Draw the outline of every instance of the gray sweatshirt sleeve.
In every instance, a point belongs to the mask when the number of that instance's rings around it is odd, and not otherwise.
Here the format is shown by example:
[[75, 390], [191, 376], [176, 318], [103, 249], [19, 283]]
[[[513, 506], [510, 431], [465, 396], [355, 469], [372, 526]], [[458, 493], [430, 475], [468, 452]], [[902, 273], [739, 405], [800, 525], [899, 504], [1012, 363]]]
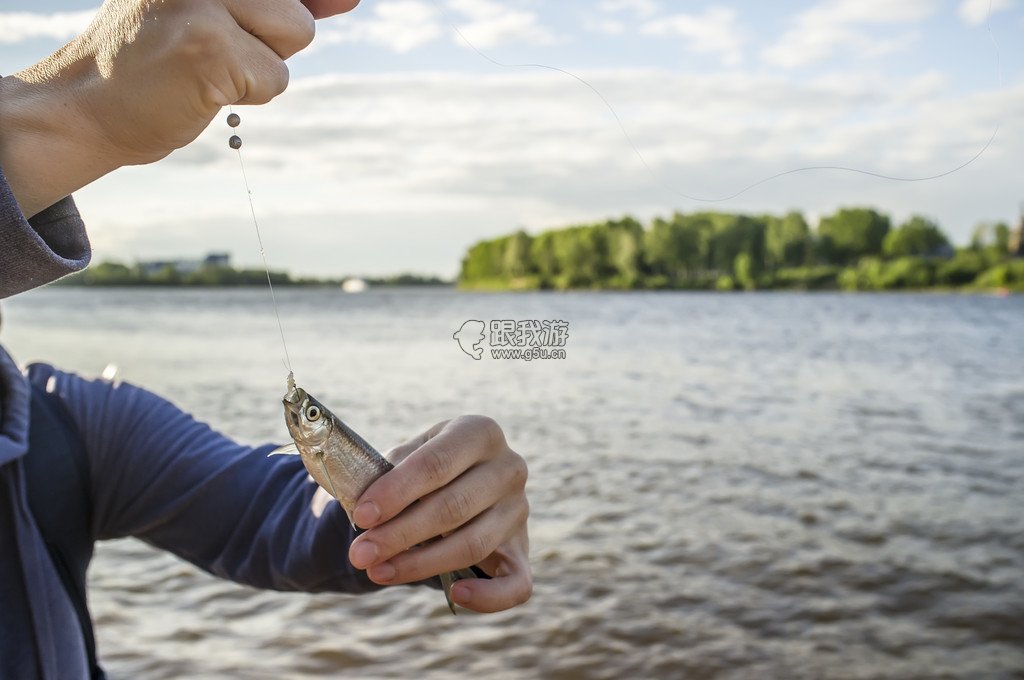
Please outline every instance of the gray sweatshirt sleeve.
[[83, 270], [90, 260], [91, 251], [84, 225], [70, 196], [65, 198], [30, 219], [26, 219], [10, 189], [2, 168], [0, 168], [0, 299], [46, 284], [68, 274]]

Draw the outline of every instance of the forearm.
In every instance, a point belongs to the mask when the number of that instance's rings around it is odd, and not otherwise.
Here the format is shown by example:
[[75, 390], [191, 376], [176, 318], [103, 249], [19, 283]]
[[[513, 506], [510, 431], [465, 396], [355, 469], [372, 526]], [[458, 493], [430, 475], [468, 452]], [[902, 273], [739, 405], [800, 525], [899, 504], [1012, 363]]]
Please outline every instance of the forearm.
[[315, 500], [316, 489], [299, 461], [267, 456], [272, 447], [253, 448], [233, 442], [152, 393], [130, 385], [86, 380], [39, 364], [29, 368], [29, 380], [38, 385], [47, 385], [62, 400], [79, 430], [88, 460], [92, 506], [92, 536], [100, 540], [132, 535], [171, 552], [216, 575], [255, 587], [283, 590], [362, 592], [379, 588], [349, 562], [347, 554], [354, 532], [339, 505], [324, 494]]
[[95, 142], [95, 132], [89, 129], [88, 119], [79, 112], [73, 93], [66, 92], [61, 84], [47, 77], [41, 66], [0, 80], [0, 165], [4, 170], [9, 186], [25, 216], [31, 217], [68, 195], [117, 168], [121, 164]]

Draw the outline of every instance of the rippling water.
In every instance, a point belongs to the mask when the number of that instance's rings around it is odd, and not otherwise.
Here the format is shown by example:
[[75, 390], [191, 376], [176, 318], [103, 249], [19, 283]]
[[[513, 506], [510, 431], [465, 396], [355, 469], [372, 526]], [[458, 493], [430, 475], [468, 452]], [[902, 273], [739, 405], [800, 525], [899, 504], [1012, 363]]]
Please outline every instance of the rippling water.
[[[932, 295], [460, 294], [449, 291], [374, 291], [362, 296], [295, 290], [279, 293], [296, 375], [370, 440], [385, 448], [448, 416], [469, 411], [493, 415], [529, 463], [535, 596], [528, 605], [498, 616], [452, 618], [435, 593], [402, 587], [363, 597], [260, 592], [221, 581], [131, 539], [101, 545], [89, 576], [101, 658], [114, 678], [484, 677], [495, 678], [1024, 678], [1024, 299]], [[233, 436], [253, 442], [286, 438], [278, 407], [285, 372], [276, 328], [265, 291], [95, 291], [47, 289], [6, 301], [3, 341], [20, 362], [40, 359], [93, 374], [116, 361], [124, 378], [156, 389]], [[567, 319], [571, 334], [565, 361], [471, 361], [450, 338], [466, 319]]]

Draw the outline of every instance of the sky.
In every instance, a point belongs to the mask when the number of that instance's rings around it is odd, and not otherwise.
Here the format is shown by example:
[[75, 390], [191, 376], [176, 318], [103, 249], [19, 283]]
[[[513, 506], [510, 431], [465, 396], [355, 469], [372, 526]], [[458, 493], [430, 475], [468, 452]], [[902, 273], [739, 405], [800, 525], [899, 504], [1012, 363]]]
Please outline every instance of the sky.
[[[1018, 221], [1024, 195], [1024, 0], [839, 0], [759, 2], [664, 0], [364, 0], [354, 12], [320, 22], [314, 44], [289, 62], [292, 80], [287, 92], [264, 107], [239, 107], [244, 158], [271, 267], [307, 276], [378, 275], [408, 271], [452, 277], [471, 243], [523, 228], [530, 232], [632, 214], [644, 221], [676, 211], [804, 212], [811, 223], [845, 205], [870, 205], [889, 213], [897, 223], [916, 213], [935, 219], [956, 242], [964, 244], [978, 221]], [[123, 168], [76, 193], [98, 260], [131, 261], [230, 252], [237, 264], [258, 264], [259, 253], [237, 157], [226, 145], [231, 132], [220, 115], [194, 143], [152, 166]], [[83, 29], [98, 5], [87, 0], [57, 0], [45, 3], [0, 0], [0, 73], [8, 75], [45, 57]], [[898, 181], [842, 170], [812, 170], [785, 175], [736, 194], [768, 177], [807, 166], [841, 166], [907, 180], [943, 175], [985, 152], [958, 172], [927, 181]]]

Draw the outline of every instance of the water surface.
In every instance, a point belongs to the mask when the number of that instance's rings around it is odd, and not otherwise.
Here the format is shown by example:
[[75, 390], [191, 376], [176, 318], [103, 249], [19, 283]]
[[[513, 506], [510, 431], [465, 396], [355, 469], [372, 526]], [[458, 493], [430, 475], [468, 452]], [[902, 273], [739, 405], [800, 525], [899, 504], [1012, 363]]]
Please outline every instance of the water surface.
[[[504, 425], [511, 445], [529, 460], [535, 597], [528, 605], [498, 616], [452, 618], [437, 593], [402, 587], [363, 597], [264, 593], [222, 581], [132, 539], [103, 544], [89, 573], [101, 660], [114, 678], [486, 677], [493, 678], [1024, 678], [1024, 299], [933, 295], [461, 294], [445, 290], [383, 290], [355, 296], [322, 290], [285, 290], [278, 295], [298, 379], [382, 449], [458, 413], [487, 413]], [[19, 361], [44, 360], [93, 375], [115, 361], [123, 378], [157, 390], [230, 435], [252, 443], [286, 438], [279, 403], [286, 372], [275, 321], [264, 290], [83, 290], [50, 288], [5, 301], [3, 342]], [[562, 319], [571, 323], [567, 359], [560, 361], [471, 361], [450, 337], [468, 319]]]

